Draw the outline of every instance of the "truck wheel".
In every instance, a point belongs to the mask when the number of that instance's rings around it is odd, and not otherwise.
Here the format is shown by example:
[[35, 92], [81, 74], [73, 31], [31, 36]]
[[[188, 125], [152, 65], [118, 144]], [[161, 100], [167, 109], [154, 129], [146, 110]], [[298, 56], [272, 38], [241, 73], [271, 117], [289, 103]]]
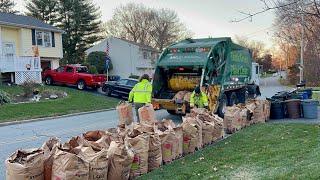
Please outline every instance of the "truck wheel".
[[223, 94], [219, 102], [218, 113], [219, 116], [223, 118], [224, 116], [225, 111], [228, 103], [228, 100], [226, 94]]
[[53, 81], [51, 77], [49, 76], [48, 75], [45, 79], [45, 84], [48, 85], [52, 85], [53, 83]]
[[77, 88], [80, 90], [84, 90], [86, 87], [86, 85], [84, 81], [83, 80], [79, 80], [77, 83]]
[[176, 115], [176, 111], [174, 110], [167, 110], [168, 113], [172, 115]]
[[238, 100], [237, 96], [235, 92], [232, 92], [229, 98], [229, 106], [234, 106], [232, 105], [238, 104]]
[[105, 88], [104, 92], [105, 92], [107, 96], [111, 96], [112, 91], [111, 90], [111, 89], [107, 87], [108, 88]]

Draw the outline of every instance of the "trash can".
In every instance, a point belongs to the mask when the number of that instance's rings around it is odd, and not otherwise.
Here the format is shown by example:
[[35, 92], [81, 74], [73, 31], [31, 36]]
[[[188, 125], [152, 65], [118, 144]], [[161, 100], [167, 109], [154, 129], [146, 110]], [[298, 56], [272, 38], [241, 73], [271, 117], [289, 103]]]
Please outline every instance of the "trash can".
[[300, 104], [300, 99], [290, 99], [292, 100], [287, 100], [285, 101], [287, 114], [288, 118], [296, 119], [301, 117]]
[[302, 90], [307, 93], [308, 97], [308, 99], [312, 99], [312, 88], [309, 88]]
[[283, 107], [284, 102], [282, 101], [271, 101], [270, 115], [270, 119], [283, 119], [285, 117], [284, 110], [284, 105]]
[[301, 102], [302, 106], [302, 107], [304, 118], [311, 119], [317, 119], [318, 117], [318, 109], [319, 101], [315, 100], [304, 100]]

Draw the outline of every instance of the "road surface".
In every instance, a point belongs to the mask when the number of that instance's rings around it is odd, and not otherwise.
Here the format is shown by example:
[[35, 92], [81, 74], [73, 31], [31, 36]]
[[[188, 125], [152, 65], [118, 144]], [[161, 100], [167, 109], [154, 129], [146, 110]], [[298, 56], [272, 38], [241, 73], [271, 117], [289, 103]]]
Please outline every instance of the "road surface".
[[[54, 136], [60, 138], [63, 142], [74, 136], [80, 135], [82, 133], [90, 130], [105, 129], [113, 127], [116, 127], [118, 118], [116, 111], [104, 111], [106, 112], [101, 112], [76, 116], [59, 118], [53, 120], [49, 120], [13, 125], [0, 127], [0, 162], [0, 179], [5, 179], [5, 166], [4, 162], [6, 158], [16, 150], [28, 148], [39, 147], [50, 137]], [[278, 91], [287, 89], [279, 84], [276, 77], [272, 77], [261, 80], [261, 86], [262, 98], [270, 97]], [[165, 118], [172, 119], [177, 123], [181, 123], [181, 117], [170, 115], [165, 111], [161, 110], [156, 112], [157, 118], [161, 119]]]

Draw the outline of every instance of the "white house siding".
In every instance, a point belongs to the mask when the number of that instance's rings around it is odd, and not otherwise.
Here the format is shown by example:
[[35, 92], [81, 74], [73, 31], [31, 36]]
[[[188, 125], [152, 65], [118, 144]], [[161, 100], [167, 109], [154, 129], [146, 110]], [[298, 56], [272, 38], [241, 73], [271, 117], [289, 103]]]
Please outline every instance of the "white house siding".
[[108, 73], [111, 75], [118, 75], [122, 78], [126, 78], [132, 75], [137, 75], [139, 76], [145, 73], [152, 75], [153, 73], [153, 68], [151, 64], [151, 59], [143, 59], [143, 50], [141, 50], [139, 46], [117, 38], [111, 37], [105, 40], [104, 40], [86, 51], [87, 55], [92, 52], [97, 51], [105, 51], [107, 46], [107, 40], [109, 43], [109, 54], [113, 65], [113, 69]]

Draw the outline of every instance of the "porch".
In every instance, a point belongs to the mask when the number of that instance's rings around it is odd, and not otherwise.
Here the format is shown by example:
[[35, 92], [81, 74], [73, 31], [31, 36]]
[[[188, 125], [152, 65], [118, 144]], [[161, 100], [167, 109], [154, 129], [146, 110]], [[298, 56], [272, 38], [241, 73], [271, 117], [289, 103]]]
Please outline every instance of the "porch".
[[6, 55], [8, 56], [0, 56], [0, 73], [11, 73], [11, 82], [18, 84], [21, 84], [27, 81], [32, 81], [37, 83], [41, 83], [42, 82], [41, 71], [42, 71], [40, 57], [22, 56], [10, 56]]

